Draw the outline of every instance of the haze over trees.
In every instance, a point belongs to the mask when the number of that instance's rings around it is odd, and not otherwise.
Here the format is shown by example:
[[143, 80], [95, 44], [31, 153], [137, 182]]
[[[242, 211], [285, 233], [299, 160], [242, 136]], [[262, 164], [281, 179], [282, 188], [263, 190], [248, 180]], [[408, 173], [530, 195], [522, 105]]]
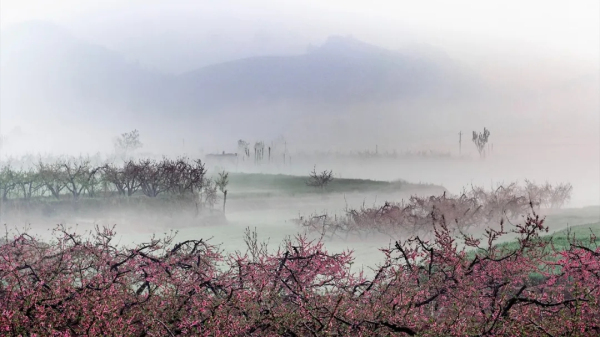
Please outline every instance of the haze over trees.
[[142, 147], [143, 145], [140, 140], [140, 135], [137, 129], [130, 132], [122, 134], [114, 140], [114, 144], [116, 153], [123, 161], [126, 161], [131, 155], [134, 151]]
[[600, 81], [599, 75], [600, 1], [559, 2], [447, 0], [415, 1], [176, 1], [72, 1], [2, 0], [0, 15], [0, 223], [6, 226], [0, 238], [0, 336], [472, 336], [600, 336], [600, 327]]
[[[2, 28], [2, 90], [3, 135], [19, 125], [37, 136], [61, 129], [51, 137], [52, 143], [75, 132], [57, 124], [49, 128], [41, 128], [29, 121], [44, 120], [47, 125], [55, 123], [38, 113], [45, 110], [79, 125], [82, 135], [114, 128], [113, 120], [140, 130], [148, 138], [144, 141], [146, 149], [158, 148], [177, 136], [177, 145], [186, 137], [188, 144], [214, 142], [213, 146], [231, 141], [235, 135], [252, 129], [255, 135], [246, 138], [266, 139], [285, 132], [308, 150], [325, 140], [341, 119], [347, 123], [333, 135], [355, 149], [361, 144], [356, 139], [372, 140], [371, 146], [384, 143], [385, 138], [404, 143], [419, 144], [420, 137], [438, 133], [442, 126], [459, 129], [458, 120], [473, 121], [473, 127], [489, 122], [499, 129], [513, 128], [526, 129], [506, 97], [514, 97], [520, 110], [544, 105], [548, 121], [557, 121], [559, 111], [566, 104], [582, 112], [581, 118], [560, 121], [565, 125], [580, 121], [586, 139], [591, 139], [597, 102], [594, 94], [599, 84], [593, 70], [575, 75], [561, 75], [536, 90], [549, 93], [555, 101], [564, 96], [560, 104], [519, 95], [490, 82], [489, 76], [482, 75], [486, 69], [468, 66], [459, 58], [450, 56], [441, 48], [433, 46], [424, 47], [389, 48], [355, 37], [335, 35], [323, 39], [309, 51], [299, 51], [291, 55], [266, 55], [217, 63], [188, 70], [180, 74], [161, 73], [129, 61], [117, 51], [76, 36], [72, 31], [54, 24], [35, 22]], [[215, 126], [227, 124], [232, 133], [214, 133]], [[319, 125], [311, 124], [308, 138], [304, 124], [315, 118], [321, 119]], [[455, 118], [435, 118], [435, 111], [444, 111]], [[375, 119], [361, 111], [373, 111], [382, 117]], [[501, 140], [502, 132], [495, 132], [496, 144]], [[363, 132], [370, 137], [353, 137]], [[554, 134], [568, 135], [564, 129]], [[38, 60], [32, 55], [46, 55]], [[51, 69], [61, 69], [60, 75]], [[571, 103], [572, 94], [578, 99]], [[375, 120], [386, 120], [383, 125]], [[65, 144], [78, 145], [64, 140]]]

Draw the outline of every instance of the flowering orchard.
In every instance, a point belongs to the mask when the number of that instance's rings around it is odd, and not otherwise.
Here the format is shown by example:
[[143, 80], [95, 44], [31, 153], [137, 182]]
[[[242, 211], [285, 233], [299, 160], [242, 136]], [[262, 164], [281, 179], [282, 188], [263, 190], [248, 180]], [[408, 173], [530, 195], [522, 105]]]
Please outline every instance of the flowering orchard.
[[426, 235], [432, 232], [435, 219], [445, 217], [448, 226], [461, 231], [467, 231], [487, 225], [496, 225], [503, 221], [513, 221], [518, 220], [531, 209], [543, 207], [560, 208], [570, 199], [572, 188], [570, 184], [566, 183], [554, 185], [549, 184], [539, 185], [526, 180], [526, 186], [520, 186], [516, 183], [500, 186], [494, 190], [488, 191], [480, 187], [472, 187], [470, 192], [464, 192], [459, 196], [443, 195], [426, 197], [412, 196], [408, 200], [397, 203], [387, 202], [379, 207], [355, 209], [347, 209], [345, 214], [331, 216], [327, 214], [312, 216], [300, 219], [299, 223], [302, 228], [312, 232], [317, 232], [332, 238], [337, 237], [347, 238], [351, 235], [357, 235], [363, 238], [373, 234], [384, 234], [393, 238], [409, 235]]
[[[596, 336], [600, 334], [600, 251], [593, 236], [583, 243], [573, 239], [568, 250], [559, 251], [540, 234], [547, 231], [543, 219], [533, 213], [522, 223], [488, 229], [481, 238], [455, 233], [442, 218], [433, 217], [433, 234], [428, 240], [418, 236], [398, 241], [383, 250], [381, 263], [370, 274], [352, 269], [352, 251], [329, 253], [321, 240], [311, 240], [301, 235], [282, 243], [277, 251], [268, 250], [249, 231], [246, 236], [247, 250], [226, 255], [204, 240], [189, 240], [177, 243], [172, 235], [152, 239], [133, 248], [116, 245], [114, 228], [100, 228], [88, 235], [78, 235], [60, 225], [54, 230], [54, 242], [44, 243], [26, 233], [7, 238], [0, 245], [0, 327], [3, 335], [72, 336], [76, 335], [165, 336], [185, 335], [206, 336], [434, 336], [450, 335], [471, 336], [525, 335], [568, 336]], [[517, 234], [518, 247], [496, 244], [507, 233]]]

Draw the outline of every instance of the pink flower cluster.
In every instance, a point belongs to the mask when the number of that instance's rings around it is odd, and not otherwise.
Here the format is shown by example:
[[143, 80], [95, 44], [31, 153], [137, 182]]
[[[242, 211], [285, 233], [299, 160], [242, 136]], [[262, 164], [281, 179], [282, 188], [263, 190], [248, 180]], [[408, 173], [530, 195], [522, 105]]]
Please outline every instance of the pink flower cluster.
[[[52, 243], [45, 243], [24, 233], [1, 243], [0, 251], [0, 334], [10, 336], [64, 336], [87, 335], [142, 336], [414, 336], [534, 336], [600, 336], [600, 249], [589, 243], [573, 242], [567, 251], [557, 251], [548, 240], [538, 235], [547, 229], [535, 214], [508, 230], [503, 227], [488, 229], [483, 237], [455, 236], [442, 220], [434, 224], [434, 236], [427, 240], [417, 237], [399, 241], [382, 250], [382, 261], [372, 274], [352, 270], [352, 252], [329, 253], [321, 241], [301, 236], [285, 241], [277, 251], [270, 251], [249, 232], [246, 236], [248, 250], [226, 255], [202, 239], [175, 243], [173, 236], [150, 240], [133, 248], [121, 247], [114, 243], [114, 228], [97, 229], [90, 235], [80, 236], [59, 225]], [[498, 239], [509, 232], [518, 234], [518, 248], [497, 244]]]

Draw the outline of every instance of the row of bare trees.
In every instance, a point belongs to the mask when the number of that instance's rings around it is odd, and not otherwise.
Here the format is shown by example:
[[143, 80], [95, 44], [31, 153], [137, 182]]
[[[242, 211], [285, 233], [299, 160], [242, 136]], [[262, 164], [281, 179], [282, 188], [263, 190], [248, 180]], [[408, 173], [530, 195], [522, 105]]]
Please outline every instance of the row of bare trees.
[[35, 168], [19, 169], [15, 169], [9, 165], [4, 165], [0, 170], [0, 190], [3, 202], [9, 199], [20, 199], [29, 200], [35, 197], [51, 196], [57, 199], [61, 199], [61, 195], [71, 195], [73, 199], [78, 199], [81, 195], [86, 194], [92, 197], [96, 194], [97, 187], [100, 182], [99, 173], [101, 168], [97, 167], [93, 168], [89, 163], [89, 160], [75, 160], [70, 159], [49, 163], [40, 162]]
[[141, 193], [148, 197], [155, 198], [162, 194], [168, 194], [181, 196], [192, 195], [206, 188], [207, 180], [205, 179], [206, 171], [203, 164], [198, 160], [190, 162], [183, 158], [172, 160], [166, 158], [161, 161], [156, 161], [147, 159], [136, 161], [128, 161], [121, 167], [113, 165], [107, 165], [101, 168], [105, 176], [105, 181], [113, 186], [120, 196], [131, 196], [137, 193]]
[[363, 237], [377, 233], [396, 237], [400, 235], [423, 235], [431, 232], [435, 221], [443, 220], [449, 227], [465, 232], [473, 228], [479, 228], [508, 221], [517, 221], [519, 216], [528, 212], [532, 208], [561, 207], [571, 198], [572, 186], [567, 183], [553, 185], [549, 183], [537, 184], [527, 180], [524, 186], [514, 183], [489, 190], [479, 187], [473, 187], [459, 196], [450, 196], [445, 193], [439, 196], [420, 197], [414, 196], [400, 202], [386, 202], [383, 206], [369, 208], [364, 206], [359, 209], [348, 209], [341, 216], [319, 215], [299, 219], [301, 226], [311, 231], [319, 232], [330, 237], [340, 236], [346, 238], [351, 235]]
[[142, 195], [153, 198], [165, 195], [177, 197], [196, 198], [204, 205], [214, 206], [217, 199], [217, 189], [225, 193], [227, 184], [226, 176], [221, 175], [214, 180], [207, 177], [207, 171], [200, 160], [191, 161], [186, 158], [154, 160], [146, 159], [136, 161], [132, 160], [127, 161], [122, 165], [111, 164], [93, 165], [89, 158], [76, 158], [62, 159], [52, 162], [40, 162], [33, 167], [25, 169], [17, 169], [5, 164], [0, 170], [0, 192], [3, 201], [10, 199], [32, 200], [32, 198], [51, 197], [58, 200], [68, 198], [76, 201], [83, 197], [93, 198], [102, 197], [130, 197]]

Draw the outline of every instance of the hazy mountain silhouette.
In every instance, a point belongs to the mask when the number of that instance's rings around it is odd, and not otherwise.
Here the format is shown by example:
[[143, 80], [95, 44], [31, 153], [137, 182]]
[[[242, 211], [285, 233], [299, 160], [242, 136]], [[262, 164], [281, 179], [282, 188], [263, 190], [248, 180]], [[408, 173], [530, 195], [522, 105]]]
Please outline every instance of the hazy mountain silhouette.
[[154, 72], [127, 61], [117, 53], [74, 37], [67, 31], [52, 24], [33, 22], [12, 27], [2, 32], [2, 48], [0, 52], [2, 80], [2, 107], [5, 114], [18, 114], [35, 110], [60, 111], [65, 114], [106, 111], [107, 116], [114, 112], [136, 115], [143, 114], [206, 114], [230, 107], [251, 106], [258, 107], [284, 103], [290, 106], [319, 106], [342, 107], [357, 103], [378, 103], [416, 97], [455, 96], [466, 92], [477, 85], [471, 76], [443, 54], [408, 50], [402, 52], [386, 50], [348, 37], [332, 36], [322, 45], [298, 56], [273, 56], [255, 57], [217, 64], [179, 75], [170, 75]]
[[188, 100], [210, 107], [231, 103], [287, 102], [293, 104], [324, 104], [343, 105], [370, 102], [393, 101], [422, 96], [457, 95], [468, 88], [468, 73], [462, 73], [451, 60], [425, 56], [418, 53], [408, 54], [387, 50], [347, 37], [332, 36], [322, 46], [315, 48], [303, 55], [254, 57], [210, 66], [181, 75], [184, 91]]

